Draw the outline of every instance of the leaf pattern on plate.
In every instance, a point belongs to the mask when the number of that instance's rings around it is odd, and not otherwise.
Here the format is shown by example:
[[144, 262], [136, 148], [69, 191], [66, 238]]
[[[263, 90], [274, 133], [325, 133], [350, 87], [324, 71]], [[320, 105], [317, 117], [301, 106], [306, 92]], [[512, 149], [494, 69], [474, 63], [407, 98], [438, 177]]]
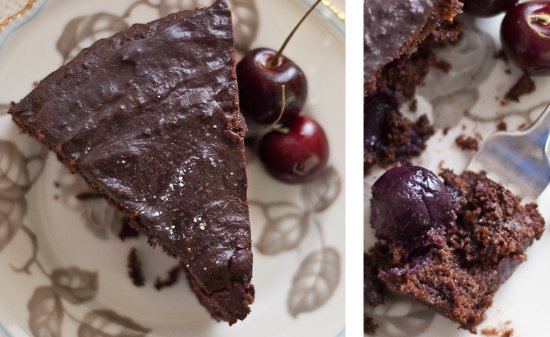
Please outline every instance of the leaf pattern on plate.
[[14, 236], [21, 224], [26, 211], [26, 201], [23, 197], [30, 185], [29, 175], [26, 164], [26, 159], [13, 143], [8, 141], [0, 141], [0, 252], [4, 249]]
[[51, 286], [44, 286], [36, 289], [27, 306], [30, 313], [29, 322], [29, 326], [34, 336], [35, 337], [60, 337], [61, 335], [62, 323], [64, 315], [64, 309], [60, 297]]
[[431, 325], [436, 316], [436, 312], [426, 306], [403, 295], [392, 292], [388, 297], [385, 305], [374, 308], [366, 306], [365, 313], [374, 319], [378, 326], [376, 335], [382, 337], [413, 337], [418, 336], [425, 332]]
[[74, 57], [79, 52], [84, 48], [88, 46], [102, 37], [106, 37], [125, 29], [129, 27], [126, 21], [119, 16], [107, 13], [97, 13], [92, 15], [76, 17], [67, 23], [60, 37], [57, 42], [56, 47], [63, 58], [63, 63]]
[[97, 273], [84, 270], [77, 267], [71, 267], [69, 268], [62, 268], [54, 270], [51, 275], [51, 279], [54, 288], [57, 293], [66, 300], [73, 304], [79, 304], [93, 299], [97, 293], [98, 287], [98, 278]]
[[341, 193], [341, 180], [337, 171], [331, 166], [313, 182], [301, 186], [300, 193], [303, 205], [287, 201], [269, 202], [249, 201], [250, 205], [258, 207], [262, 212], [266, 222], [261, 234], [255, 245], [259, 252], [266, 255], [276, 255], [286, 251], [297, 249], [311, 228], [316, 229], [319, 236], [321, 249], [309, 254], [299, 266], [293, 281], [292, 287], [288, 295], [287, 306], [290, 314], [294, 317], [301, 313], [314, 311], [326, 303], [333, 294], [339, 283], [341, 270], [340, 265], [340, 255], [334, 248], [326, 246], [321, 224], [317, 215], [332, 206]]
[[57, 181], [60, 192], [61, 200], [65, 205], [77, 211], [81, 214], [87, 229], [97, 238], [103, 240], [109, 239], [109, 233], [118, 236], [122, 228], [124, 213], [108, 203], [107, 200], [91, 188], [87, 182], [80, 176], [71, 174], [67, 169], [63, 168], [60, 172]]
[[144, 337], [152, 330], [138, 324], [129, 318], [122, 316], [111, 310], [95, 310], [90, 312], [84, 317], [83, 321], [78, 329], [78, 337]]
[[233, 21], [235, 22], [235, 46], [238, 51], [242, 53], [245, 53], [249, 51], [252, 44], [256, 38], [259, 24], [259, 16], [255, 2], [255, 0], [231, 0]]
[[9, 109], [10, 105], [8, 104], [1, 104], [0, 102], [0, 116], [2, 116], [6, 115]]
[[325, 247], [323, 249], [310, 253], [302, 262], [298, 270], [293, 279], [292, 286], [287, 298], [287, 303], [290, 314], [294, 317], [301, 313], [310, 312], [315, 310], [320, 307], [328, 301], [334, 292], [339, 283], [340, 273], [340, 256], [337, 250], [331, 247]]
[[[232, 14], [235, 36], [235, 47], [239, 52], [244, 53], [248, 51], [256, 38], [259, 24], [259, 17], [256, 5], [256, 0], [229, 0], [229, 4]], [[206, 7], [212, 4], [214, 0], [161, 0], [158, 6], [152, 5], [158, 8], [160, 18], [176, 11], [193, 9], [201, 7]]]
[[334, 167], [328, 167], [320, 177], [312, 182], [307, 184], [302, 187], [301, 192], [302, 196], [307, 208], [315, 212], [322, 212], [332, 205], [338, 197], [341, 191], [341, 182], [338, 174]]
[[307, 213], [291, 213], [274, 218], [270, 218], [256, 245], [256, 246], [260, 252], [266, 255], [275, 255], [296, 248], [305, 236], [312, 220], [310, 213], [306, 212]]
[[108, 233], [110, 232], [117, 236], [120, 232], [124, 217], [123, 213], [108, 203], [107, 200], [102, 197], [96, 199], [90, 200], [82, 203], [82, 215], [85, 221], [87, 227], [98, 239], [108, 239]]

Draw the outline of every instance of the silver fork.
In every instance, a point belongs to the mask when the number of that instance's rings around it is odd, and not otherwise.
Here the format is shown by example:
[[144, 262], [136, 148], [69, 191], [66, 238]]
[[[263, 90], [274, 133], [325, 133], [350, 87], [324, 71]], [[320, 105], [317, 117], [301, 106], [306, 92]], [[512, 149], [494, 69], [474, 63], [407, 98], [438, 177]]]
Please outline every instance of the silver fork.
[[502, 184], [518, 195], [525, 201], [535, 201], [549, 185], [550, 181], [550, 107], [549, 104], [533, 125], [526, 130], [513, 132], [497, 132], [484, 142], [480, 150], [476, 153], [467, 166], [467, 169], [476, 172], [485, 171], [490, 178]]

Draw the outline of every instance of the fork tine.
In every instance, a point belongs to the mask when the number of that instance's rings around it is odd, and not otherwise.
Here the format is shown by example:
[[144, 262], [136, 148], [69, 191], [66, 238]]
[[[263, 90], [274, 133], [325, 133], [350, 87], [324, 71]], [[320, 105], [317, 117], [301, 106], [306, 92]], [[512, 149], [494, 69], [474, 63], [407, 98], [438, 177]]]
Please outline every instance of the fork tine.
[[474, 156], [466, 168], [475, 172], [486, 171], [489, 177], [504, 185], [523, 198], [530, 200], [536, 200], [541, 193], [545, 190], [550, 182], [550, 164], [549, 160], [550, 140], [550, 103], [534, 124], [528, 130], [516, 132], [502, 132], [496, 133], [484, 142], [481, 148]]

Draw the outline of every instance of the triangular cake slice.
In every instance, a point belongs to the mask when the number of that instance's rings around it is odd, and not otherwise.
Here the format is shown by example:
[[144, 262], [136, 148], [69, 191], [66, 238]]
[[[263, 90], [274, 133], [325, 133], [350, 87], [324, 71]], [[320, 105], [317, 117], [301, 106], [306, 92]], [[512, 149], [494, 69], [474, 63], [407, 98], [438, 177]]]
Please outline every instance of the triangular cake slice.
[[102, 39], [80, 53], [70, 62], [48, 76], [20, 103], [12, 105], [9, 112], [20, 127], [48, 146], [74, 172], [80, 173], [91, 185], [132, 217], [133, 224], [148, 235], [153, 246], [159, 244], [178, 257], [198, 298], [214, 318], [232, 323], [245, 318], [254, 299], [254, 288], [250, 283], [252, 271], [252, 259], [243, 137], [247, 127], [239, 111], [231, 15], [225, 0], [218, 0], [209, 8], [180, 12], [147, 24], [138, 24], [107, 39]]

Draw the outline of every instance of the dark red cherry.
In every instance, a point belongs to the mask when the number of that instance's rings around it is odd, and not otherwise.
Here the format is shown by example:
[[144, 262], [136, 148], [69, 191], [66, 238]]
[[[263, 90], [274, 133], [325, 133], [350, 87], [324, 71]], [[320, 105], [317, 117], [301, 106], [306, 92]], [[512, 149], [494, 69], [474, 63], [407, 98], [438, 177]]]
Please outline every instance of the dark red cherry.
[[463, 8], [466, 13], [476, 16], [481, 17], [490, 17], [506, 11], [511, 8], [517, 4], [519, 0], [462, 0], [464, 6]]
[[532, 1], [520, 4], [509, 10], [503, 20], [501, 27], [501, 42], [506, 55], [511, 61], [528, 74], [533, 75], [550, 75], [550, 1]]
[[267, 48], [258, 48], [247, 53], [237, 66], [237, 73], [241, 110], [247, 117], [258, 123], [268, 125], [276, 121], [282, 109], [282, 92], [281, 87], [285, 85], [286, 106], [280, 121], [283, 125], [291, 123], [301, 111], [306, 101], [308, 92], [308, 86], [305, 74], [293, 61], [284, 56], [279, 57], [278, 63], [274, 61], [277, 52]]
[[425, 168], [414, 166], [403, 166], [389, 169], [376, 181], [372, 187], [371, 212], [371, 222], [378, 237], [386, 240], [412, 242], [431, 229], [448, 224], [455, 219], [454, 209], [456, 204], [455, 198], [442, 181], [433, 173]]
[[259, 147], [259, 156], [269, 174], [280, 181], [294, 184], [303, 183], [311, 181], [321, 173], [326, 166], [329, 155], [329, 146], [326, 134], [323, 129], [315, 120], [310, 117], [304, 116], [298, 116], [292, 123], [287, 133], [275, 130], [268, 133], [261, 139]]

